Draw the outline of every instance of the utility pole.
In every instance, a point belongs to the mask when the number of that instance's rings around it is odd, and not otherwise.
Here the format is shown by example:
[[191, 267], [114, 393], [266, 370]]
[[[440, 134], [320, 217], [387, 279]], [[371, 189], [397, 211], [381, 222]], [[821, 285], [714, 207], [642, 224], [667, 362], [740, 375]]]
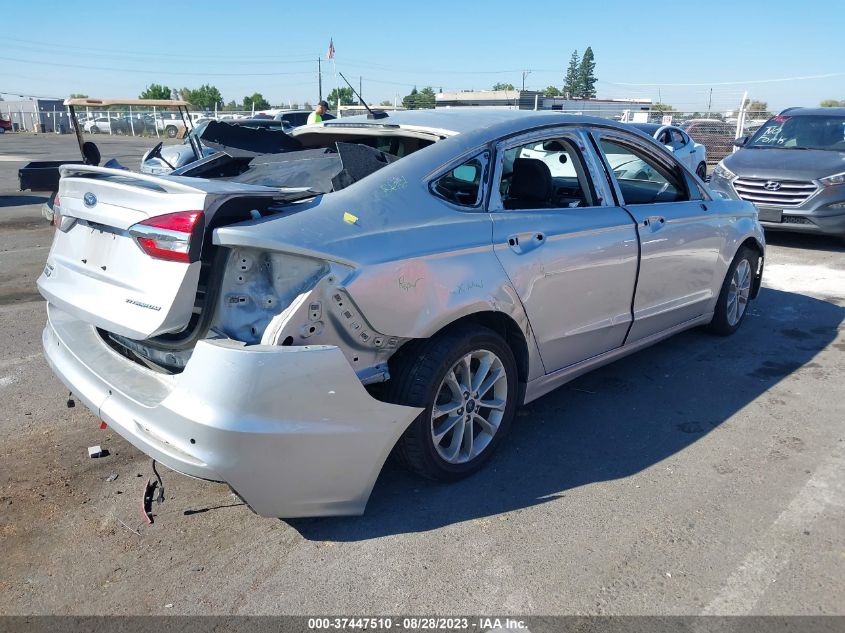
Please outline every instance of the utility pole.
[[523, 71], [522, 72], [522, 90], [524, 93], [525, 89], [525, 80], [526, 76], [532, 72], [531, 70], [525, 70]]
[[360, 101], [359, 105], [363, 105], [362, 90], [362, 78], [359, 74], [359, 92], [358, 90]]
[[318, 104], [322, 99], [322, 86], [321, 65], [321, 59], [322, 58], [318, 57]]
[[711, 88], [709, 92], [708, 107], [707, 111], [708, 117], [709, 119], [709, 115], [711, 110], [712, 99], [712, 95], [713, 89]]

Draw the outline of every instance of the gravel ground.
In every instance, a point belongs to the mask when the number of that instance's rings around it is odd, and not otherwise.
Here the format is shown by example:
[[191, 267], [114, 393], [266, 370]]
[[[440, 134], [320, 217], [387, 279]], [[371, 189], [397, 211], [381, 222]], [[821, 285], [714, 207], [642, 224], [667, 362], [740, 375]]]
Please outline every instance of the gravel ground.
[[[784, 235], [770, 235], [765, 286], [739, 333], [726, 339], [693, 330], [583, 377], [521, 410], [508, 442], [480, 474], [447, 487], [419, 480], [387, 464], [363, 517], [285, 521], [256, 517], [224, 486], [163, 472], [168, 494], [153, 526], [144, 525], [138, 509], [151, 462], [82, 407], [65, 408], [66, 392], [42, 359], [40, 337], [46, 310], [33, 285], [47, 254], [53, 230], [39, 219], [42, 196], [17, 192], [16, 170], [28, 160], [74, 159], [77, 155], [73, 136], [3, 135], [0, 139], [0, 487], [0, 614], [490, 614], [845, 614], [845, 380], [845, 265], [844, 248], [835, 240]], [[104, 159], [115, 157], [134, 169], [149, 140], [97, 137]], [[98, 443], [110, 451], [108, 458], [89, 459], [85, 448]]]

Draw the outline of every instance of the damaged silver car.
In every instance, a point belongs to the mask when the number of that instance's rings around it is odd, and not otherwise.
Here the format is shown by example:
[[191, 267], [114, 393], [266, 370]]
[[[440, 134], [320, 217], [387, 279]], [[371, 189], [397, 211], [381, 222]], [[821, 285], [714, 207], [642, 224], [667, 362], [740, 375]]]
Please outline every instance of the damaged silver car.
[[[255, 156], [216, 153], [177, 171], [180, 177], [157, 177], [82, 165], [62, 167], [56, 236], [38, 285], [49, 306], [43, 341], [49, 365], [77, 397], [132, 444], [177, 472], [226, 483], [259, 515], [293, 517], [362, 513], [378, 474], [391, 452], [414, 473], [444, 481], [477, 471], [504, 441], [516, 409], [579, 375], [690, 327], [705, 326], [722, 335], [736, 332], [760, 288], [765, 240], [752, 203], [713, 197], [704, 183], [650, 137], [611, 121], [553, 113], [477, 110], [400, 112], [385, 118], [355, 117], [296, 129], [285, 152]], [[638, 160], [650, 166], [636, 177], [615, 173], [612, 166]]]

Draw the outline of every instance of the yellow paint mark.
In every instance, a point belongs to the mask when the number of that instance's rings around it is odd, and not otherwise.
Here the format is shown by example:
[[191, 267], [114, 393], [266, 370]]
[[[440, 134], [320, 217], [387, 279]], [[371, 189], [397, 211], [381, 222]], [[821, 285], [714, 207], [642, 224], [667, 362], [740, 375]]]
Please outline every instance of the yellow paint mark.
[[344, 222], [345, 222], [349, 224], [357, 224], [357, 223], [359, 219], [358, 217], [348, 212], [344, 212], [343, 217]]

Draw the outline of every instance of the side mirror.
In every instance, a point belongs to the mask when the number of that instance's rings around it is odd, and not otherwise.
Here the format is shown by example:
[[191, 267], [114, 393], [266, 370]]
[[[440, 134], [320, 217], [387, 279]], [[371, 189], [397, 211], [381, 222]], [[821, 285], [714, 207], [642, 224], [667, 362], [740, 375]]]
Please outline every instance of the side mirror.
[[750, 139], [750, 135], [745, 135], [741, 137], [736, 139], [733, 143], [734, 146], [739, 147], [744, 147]]

